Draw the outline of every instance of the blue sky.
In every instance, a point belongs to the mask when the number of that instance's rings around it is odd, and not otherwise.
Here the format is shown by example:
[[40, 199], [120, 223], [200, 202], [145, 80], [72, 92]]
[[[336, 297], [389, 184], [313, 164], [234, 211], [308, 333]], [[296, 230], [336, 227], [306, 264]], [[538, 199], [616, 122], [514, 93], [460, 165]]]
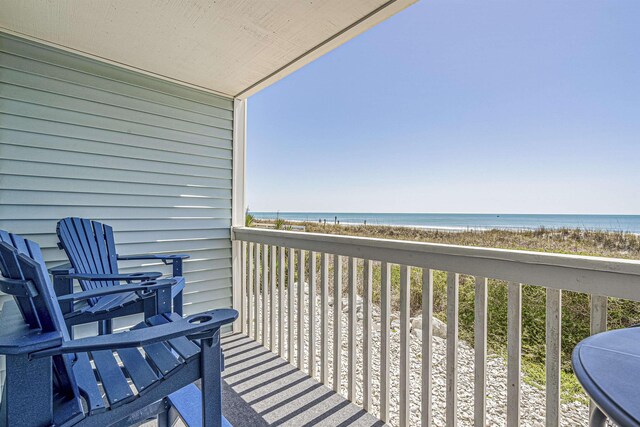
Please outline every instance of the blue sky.
[[640, 214], [640, 0], [495, 1], [475, 0], [423, 0], [248, 99], [248, 145], [247, 166], [248, 204], [253, 211], [423, 212], [513, 213], [591, 213]]

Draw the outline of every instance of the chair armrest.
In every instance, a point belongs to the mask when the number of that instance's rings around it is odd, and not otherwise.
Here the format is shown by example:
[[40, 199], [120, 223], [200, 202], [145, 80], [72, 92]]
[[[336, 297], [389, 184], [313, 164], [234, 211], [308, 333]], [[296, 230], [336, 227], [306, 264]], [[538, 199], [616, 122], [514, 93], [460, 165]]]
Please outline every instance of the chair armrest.
[[58, 331], [42, 333], [40, 330], [30, 329], [27, 326], [23, 332], [17, 331], [11, 334], [4, 334], [0, 339], [0, 355], [13, 355], [28, 354], [45, 349], [56, 348], [62, 344], [63, 340], [62, 334]]
[[133, 292], [142, 292], [146, 293], [165, 288], [170, 288], [178, 282], [173, 279], [162, 279], [164, 280], [142, 282], [138, 284], [131, 284], [115, 286], [111, 286], [89, 290], [71, 294], [64, 295], [57, 298], [59, 302], [76, 301], [81, 301], [93, 298], [120, 293]]
[[117, 255], [117, 260], [161, 260], [164, 264], [168, 264], [173, 263], [174, 260], [182, 260], [190, 258], [190, 256], [186, 254], [174, 254], [166, 255], [144, 254], [135, 254], [133, 255]]
[[31, 353], [31, 358], [39, 358], [70, 353], [140, 347], [184, 336], [203, 338], [212, 336], [222, 325], [232, 323], [238, 316], [238, 311], [231, 309], [218, 309], [190, 316], [186, 318], [171, 322], [146, 328], [136, 329], [120, 333], [96, 336], [68, 341], [57, 347]]
[[67, 274], [71, 274], [75, 273], [75, 270], [70, 263], [65, 263], [48, 269], [49, 273], [54, 276]]
[[121, 274], [103, 274], [81, 273], [72, 273], [64, 274], [66, 273], [57, 274], [55, 277], [71, 279], [93, 281], [112, 281], [118, 280], [127, 281], [143, 281], [154, 280], [162, 276], [162, 273], [158, 272], [139, 272], [141, 273]]
[[11, 279], [5, 278], [0, 275], [0, 291], [13, 296], [26, 297], [32, 298], [38, 295], [38, 291], [33, 282], [29, 280]]
[[39, 329], [32, 329], [24, 322], [17, 305], [14, 301], [8, 301], [3, 305], [0, 317], [0, 323], [2, 326], [0, 329], [0, 354], [7, 355], [14, 355], [27, 354], [36, 351], [53, 347], [57, 347], [61, 345], [63, 341], [62, 334], [58, 331], [42, 333]]

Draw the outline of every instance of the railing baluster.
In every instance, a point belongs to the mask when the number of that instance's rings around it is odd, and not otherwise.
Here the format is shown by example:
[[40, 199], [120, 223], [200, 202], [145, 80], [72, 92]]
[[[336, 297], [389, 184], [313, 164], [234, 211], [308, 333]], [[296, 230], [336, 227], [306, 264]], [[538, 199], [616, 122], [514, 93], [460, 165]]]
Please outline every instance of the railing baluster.
[[285, 321], [284, 314], [285, 300], [284, 296], [285, 282], [285, 247], [278, 247], [279, 266], [278, 267], [278, 297], [279, 295], [278, 323], [279, 327], [278, 332], [279, 337], [278, 341], [280, 357], [285, 358], [284, 333], [284, 327]]
[[[608, 298], [605, 296], [591, 294], [590, 313], [590, 333], [593, 335], [607, 330], [607, 324]], [[595, 406], [593, 401], [590, 401], [590, 414], [594, 412]]]
[[298, 369], [303, 371], [304, 365], [304, 334], [305, 336], [304, 327], [304, 300], [305, 264], [305, 251], [301, 250], [298, 250], [298, 288], [297, 286], [298, 294], [298, 329], [297, 333], [298, 349]]
[[322, 253], [321, 256], [321, 350], [320, 348], [321, 356], [321, 381], [324, 385], [328, 385], [328, 334], [328, 319], [329, 315], [328, 310], [328, 286], [329, 264], [328, 253]]
[[259, 318], [260, 296], [260, 244], [256, 243], [254, 248], [255, 250], [254, 268], [255, 266], [254, 283], [254, 338], [257, 342], [259, 339]]
[[560, 290], [547, 288], [546, 293], [546, 356], [545, 360], [546, 368], [546, 427], [558, 427], [560, 424], [561, 384], [560, 380], [561, 358], [561, 337], [562, 295]]
[[333, 388], [335, 392], [340, 393], [341, 389], [342, 352], [342, 257], [338, 255], [334, 255], [334, 285], [333, 322], [333, 331], [334, 335], [333, 340], [334, 349], [333, 360]]
[[316, 252], [310, 250], [309, 257], [309, 352], [308, 356], [309, 374], [312, 378], [316, 378], [317, 369], [316, 368], [316, 323], [315, 319], [316, 315], [316, 266], [317, 262], [316, 257]]
[[294, 364], [294, 305], [295, 291], [294, 287], [295, 271], [295, 253], [293, 248], [288, 248], [288, 287], [287, 289], [288, 295], [288, 357], [289, 363]]
[[372, 261], [368, 260], [364, 260], [363, 277], [363, 365], [363, 407], [366, 412], [370, 411], [371, 407], [371, 377], [370, 373], [371, 367], [371, 338], [372, 282]]
[[457, 426], [457, 376], [458, 368], [457, 364], [458, 360], [458, 300], [459, 274], [450, 272], [447, 275], [447, 337], [446, 382], [447, 386], [446, 393], [446, 426], [453, 427]]
[[251, 337], [252, 327], [252, 318], [253, 288], [254, 260], [253, 243], [250, 242], [248, 245], [248, 280], [247, 287], [248, 291], [247, 302], [247, 335]]
[[486, 396], [487, 344], [487, 297], [488, 279], [481, 277], [475, 277], [474, 325], [474, 339], [475, 355], [474, 378], [474, 423], [475, 427], [486, 427]]
[[400, 363], [400, 381], [399, 390], [400, 396], [399, 409], [400, 427], [408, 426], [410, 419], [409, 378], [410, 380], [410, 357], [409, 336], [410, 320], [409, 322], [410, 311], [410, 289], [411, 267], [402, 264], [400, 272]]
[[595, 295], [591, 295], [591, 306], [590, 310], [591, 314], [590, 321], [590, 331], [592, 335], [595, 334], [606, 331], [607, 329], [607, 324], [608, 298], [605, 296]]
[[243, 334], [247, 334], [246, 322], [246, 318], [247, 312], [246, 308], [247, 298], [247, 288], [246, 290], [247, 282], [247, 244], [244, 240], [241, 243], [241, 271], [242, 276], [241, 279], [240, 302], [240, 317], [241, 331]]
[[423, 269], [422, 274], [422, 414], [421, 418], [423, 427], [430, 427], [432, 416], [432, 387], [431, 383], [432, 377], [432, 329], [433, 307], [433, 270], [429, 269]]
[[356, 298], [357, 268], [357, 259], [353, 257], [349, 257], [348, 276], [349, 293], [348, 332], [348, 399], [353, 402], [355, 401], [356, 393], [355, 379], [356, 363], [356, 356], [355, 352], [356, 346], [356, 329], [357, 325], [356, 320]]
[[276, 352], [276, 321], [275, 304], [276, 298], [275, 294], [276, 282], [276, 247], [271, 245], [270, 250], [270, 270], [269, 268], [270, 276], [270, 344], [270, 348], [272, 352]]
[[508, 383], [507, 394], [507, 427], [516, 427], [520, 425], [520, 421], [521, 369], [521, 320], [522, 300], [521, 283], [509, 282], [508, 287], [508, 305], [507, 309], [508, 315], [507, 360], [507, 379]]
[[391, 303], [390, 289], [391, 275], [391, 265], [386, 262], [381, 262], [381, 338], [380, 361], [380, 386], [381, 406], [380, 419], [385, 423], [389, 421], [389, 401], [390, 369], [389, 365], [390, 345], [390, 325]]
[[267, 244], [263, 245], [262, 262], [262, 330], [261, 341], [263, 346], [267, 347], [268, 325], [268, 290], [269, 286], [268, 281], [268, 256], [269, 248]]

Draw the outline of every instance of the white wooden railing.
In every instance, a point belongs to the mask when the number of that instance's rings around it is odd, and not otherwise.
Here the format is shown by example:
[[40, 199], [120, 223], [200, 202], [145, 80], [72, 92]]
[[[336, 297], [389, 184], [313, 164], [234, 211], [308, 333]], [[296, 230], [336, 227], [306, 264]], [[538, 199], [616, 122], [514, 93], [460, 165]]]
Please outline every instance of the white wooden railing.
[[[563, 290], [591, 294], [591, 334], [606, 330], [607, 296], [640, 301], [640, 261], [482, 248], [240, 227], [233, 229], [234, 239], [242, 242], [241, 319], [243, 331], [303, 370], [306, 364], [308, 374], [337, 391], [341, 391], [342, 345], [345, 333], [348, 345], [347, 360], [347, 399], [355, 401], [357, 381], [361, 381], [363, 409], [369, 410], [371, 405], [371, 355], [372, 261], [379, 262], [381, 270], [380, 297], [380, 376], [380, 411], [377, 415], [384, 421], [389, 421], [390, 395], [390, 378], [391, 264], [399, 264], [401, 273], [400, 294], [399, 417], [394, 424], [404, 426], [409, 424], [409, 393], [417, 387], [421, 387], [421, 422], [423, 426], [432, 426], [432, 344], [433, 270], [447, 271], [446, 426], [457, 426], [458, 382], [458, 291], [460, 274], [475, 276], [474, 333], [474, 422], [476, 426], [486, 426], [487, 366], [487, 300], [488, 278], [508, 281], [507, 394], [507, 426], [519, 426], [521, 411], [521, 335], [522, 283], [546, 288], [546, 410], [546, 426], [560, 426], [561, 312]], [[422, 384], [410, 384], [410, 322], [410, 268], [422, 268]], [[362, 375], [356, 375], [356, 309], [356, 289], [358, 269], [357, 260], [363, 260], [363, 312]], [[342, 265], [345, 260], [348, 264], [347, 290], [348, 306], [348, 329], [333, 328], [333, 348], [329, 348], [329, 324], [342, 325], [342, 309], [333, 310], [333, 319], [329, 319], [329, 266], [333, 263], [333, 307], [342, 307], [343, 289]], [[318, 256], [320, 260], [319, 286], [313, 273], [305, 280], [306, 272], [315, 272]], [[304, 291], [299, 284], [309, 286], [308, 307], [304, 307]], [[315, 317], [320, 309], [320, 337], [316, 337]], [[320, 344], [319, 373], [316, 368], [316, 341]], [[333, 373], [329, 373], [328, 356], [333, 351]], [[316, 307], [316, 293], [320, 292], [320, 306]]]

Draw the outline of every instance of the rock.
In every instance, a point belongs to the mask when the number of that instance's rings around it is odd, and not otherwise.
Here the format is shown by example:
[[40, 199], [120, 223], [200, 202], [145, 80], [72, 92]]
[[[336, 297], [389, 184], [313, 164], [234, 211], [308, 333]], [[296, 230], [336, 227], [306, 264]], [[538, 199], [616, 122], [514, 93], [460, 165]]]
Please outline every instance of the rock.
[[432, 334], [437, 337], [441, 338], [446, 339], [447, 335], [447, 327], [445, 323], [433, 316], [432, 321]]
[[421, 329], [422, 327], [422, 316], [418, 316], [413, 318], [412, 318], [410, 322], [411, 324], [411, 328], [414, 329]]

